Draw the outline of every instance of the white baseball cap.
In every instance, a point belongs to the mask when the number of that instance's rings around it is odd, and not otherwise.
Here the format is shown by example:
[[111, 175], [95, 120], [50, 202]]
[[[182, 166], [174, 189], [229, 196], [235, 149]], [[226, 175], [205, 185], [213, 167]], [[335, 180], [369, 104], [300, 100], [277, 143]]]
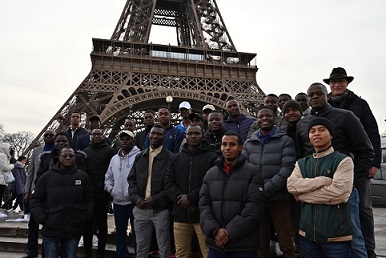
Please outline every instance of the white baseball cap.
[[187, 109], [191, 109], [191, 106], [189, 102], [185, 101], [184, 101], [180, 103], [179, 106], [179, 110], [183, 108]]

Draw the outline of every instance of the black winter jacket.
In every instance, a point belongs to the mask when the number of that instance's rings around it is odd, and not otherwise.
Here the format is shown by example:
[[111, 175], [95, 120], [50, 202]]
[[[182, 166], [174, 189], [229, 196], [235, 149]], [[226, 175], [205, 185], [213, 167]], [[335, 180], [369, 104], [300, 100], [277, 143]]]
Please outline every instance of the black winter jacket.
[[215, 153], [216, 153], [218, 157], [222, 155], [220, 148], [221, 149], [222, 138], [225, 133], [228, 131], [224, 128], [221, 132], [214, 133], [209, 130], [204, 134], [204, 142], [205, 140], [208, 144], [208, 149]]
[[258, 169], [261, 173], [264, 180], [264, 190], [266, 201], [278, 201], [289, 200], [289, 195], [287, 189], [287, 179], [293, 171], [296, 160], [296, 153], [294, 141], [289, 137], [283, 129], [276, 127], [275, 132], [272, 137], [266, 140], [264, 145], [260, 140], [258, 136], [260, 129], [251, 135], [251, 136], [244, 144], [244, 149], [242, 153], [246, 158], [246, 160], [252, 164], [256, 165]]
[[87, 167], [87, 171], [86, 171], [90, 178], [93, 186], [94, 194], [95, 199], [101, 199], [108, 200], [109, 194], [104, 189], [105, 174], [106, 174], [111, 159], [118, 151], [111, 147], [105, 142], [101, 142], [99, 143], [90, 143], [92, 144], [83, 151], [87, 154], [87, 161], [86, 159]]
[[365, 130], [372, 144], [375, 153], [375, 157], [371, 165], [379, 168], [381, 163], [382, 158], [381, 143], [380, 136], [377, 123], [375, 118], [367, 102], [363, 99], [359, 97], [351, 91], [347, 89], [348, 95], [339, 101], [334, 101], [330, 98], [329, 102], [332, 107], [344, 109], [352, 111], [359, 119]]
[[181, 195], [186, 194], [190, 203], [198, 208], [199, 198], [199, 192], [201, 188], [203, 179], [207, 171], [214, 166], [214, 163], [217, 158], [217, 155], [209, 150], [201, 147], [197, 152], [190, 152], [186, 143], [181, 151], [173, 157], [169, 165], [165, 178], [165, 192], [173, 204], [172, 214], [173, 216], [173, 220], [177, 222], [194, 223], [199, 223], [199, 211], [195, 214], [190, 214], [176, 203], [180, 200], [176, 198]]
[[90, 179], [86, 173], [80, 170], [75, 166], [69, 169], [63, 169], [54, 165], [43, 175], [37, 183], [30, 200], [32, 212], [37, 223], [44, 225], [41, 232], [44, 237], [55, 238], [66, 238], [79, 237], [85, 233], [86, 226], [93, 217], [94, 204], [92, 187]]
[[[57, 165], [59, 161], [59, 157], [58, 156], [60, 152], [61, 151], [55, 148], [51, 151], [44, 152], [39, 155], [39, 157], [40, 161], [38, 169], [36, 173], [35, 185], [41, 176], [53, 166]], [[76, 151], [76, 164], [79, 169], [83, 171], [87, 171], [87, 167], [86, 162], [87, 155], [84, 152], [80, 151]]]
[[[154, 205], [152, 210], [162, 210], [169, 207], [170, 202], [166, 195], [164, 191], [164, 183], [166, 171], [168, 167], [170, 161], [174, 154], [164, 147], [158, 155], [154, 157], [152, 169], [151, 186], [151, 195]], [[148, 148], [138, 153], [136, 157], [128, 178], [129, 188], [130, 201], [136, 204], [139, 197], [140, 198], [145, 199], [146, 189], [148, 174], [149, 152], [149, 148]]]
[[[206, 242], [210, 247], [220, 251], [240, 251], [257, 250], [259, 246], [259, 226], [264, 215], [264, 204], [263, 179], [256, 166], [245, 162], [244, 156], [240, 155], [236, 163], [228, 175], [223, 170], [224, 159], [221, 157], [216, 160], [216, 166], [211, 168], [205, 175], [200, 193], [199, 207], [200, 211], [200, 222], [201, 228], [206, 236]], [[214, 240], [216, 232], [221, 228], [225, 228], [228, 233], [229, 241], [223, 249], [216, 245]]]
[[308, 128], [310, 121], [316, 117], [323, 117], [329, 120], [334, 126], [335, 136], [332, 140], [332, 145], [335, 150], [353, 158], [354, 162], [354, 184], [359, 186], [358, 182], [360, 182], [367, 177], [368, 173], [374, 158], [374, 151], [371, 143], [359, 119], [350, 111], [338, 108], [334, 108], [329, 105], [318, 112], [313, 111], [305, 118], [298, 122], [297, 127], [297, 137], [296, 137], [299, 153], [299, 157], [304, 157], [313, 153], [313, 148], [309, 140], [308, 133]]

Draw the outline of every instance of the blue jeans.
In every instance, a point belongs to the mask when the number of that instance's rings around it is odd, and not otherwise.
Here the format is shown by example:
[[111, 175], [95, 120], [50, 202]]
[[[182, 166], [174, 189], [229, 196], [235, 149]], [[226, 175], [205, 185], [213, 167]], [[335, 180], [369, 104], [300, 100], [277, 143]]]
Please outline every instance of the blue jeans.
[[45, 258], [55, 258], [59, 257], [60, 254], [62, 258], [76, 258], [77, 250], [80, 237], [76, 237], [63, 239], [59, 238], [47, 238], [43, 237], [45, 253]]
[[116, 230], [116, 258], [128, 258], [129, 254], [127, 246], [127, 232], [128, 222], [130, 218], [130, 224], [132, 229], [135, 249], [136, 250], [136, 240], [134, 228], [134, 222], [133, 209], [136, 204], [121, 205], [113, 203], [114, 211], [114, 215]]
[[217, 251], [217, 250], [210, 247], [209, 248], [208, 258], [256, 258], [257, 256], [257, 250], [255, 251], [239, 251], [223, 252]]
[[354, 187], [350, 196], [348, 202], [350, 208], [351, 214], [350, 213], [351, 218], [352, 236], [353, 237], [351, 242], [352, 256], [354, 258], [358, 257], [359, 258], [367, 257], [367, 250], [366, 250], [364, 238], [362, 234], [360, 222], [359, 211], [359, 199], [358, 190]]
[[351, 245], [350, 241], [342, 242], [333, 242], [325, 243], [315, 242], [307, 239], [303, 237], [299, 237], [299, 244], [301, 248], [304, 258], [338, 258], [336, 257], [345, 258], [350, 258], [352, 253], [351, 252]]

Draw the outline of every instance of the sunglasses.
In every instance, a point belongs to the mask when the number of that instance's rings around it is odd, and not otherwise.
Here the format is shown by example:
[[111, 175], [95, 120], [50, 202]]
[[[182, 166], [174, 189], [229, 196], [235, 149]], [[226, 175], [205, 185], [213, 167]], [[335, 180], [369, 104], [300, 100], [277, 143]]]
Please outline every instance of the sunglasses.
[[68, 154], [64, 153], [60, 155], [62, 156], [60, 157], [65, 158], [69, 158], [67, 157], [72, 158], [76, 157], [75, 156], [74, 154]]
[[55, 135], [53, 134], [44, 134], [44, 137], [53, 137]]

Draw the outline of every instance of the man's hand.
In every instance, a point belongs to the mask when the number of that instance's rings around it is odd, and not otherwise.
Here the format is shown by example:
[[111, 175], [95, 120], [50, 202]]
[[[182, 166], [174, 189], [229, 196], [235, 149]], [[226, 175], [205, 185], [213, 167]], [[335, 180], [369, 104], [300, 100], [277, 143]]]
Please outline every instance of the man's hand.
[[145, 208], [145, 204], [143, 199], [141, 198], [143, 197], [139, 197], [137, 200], [136, 205], [138, 208], [143, 209]]
[[216, 233], [215, 238], [215, 242], [219, 247], [224, 248], [224, 246], [228, 243], [229, 239], [227, 230], [224, 228], [220, 228]]
[[378, 168], [374, 166], [372, 166], [369, 170], [368, 174], [368, 178], [371, 178], [376, 175], [376, 174], [378, 170]]
[[24, 197], [24, 201], [27, 205], [29, 203], [30, 199], [30, 193], [25, 193]]
[[177, 204], [181, 207], [185, 209], [190, 205], [190, 200], [189, 202], [188, 198], [186, 194], [182, 194], [184, 195], [181, 195], [177, 197], [178, 201]]
[[148, 197], [150, 198], [145, 199], [144, 203], [144, 207], [149, 209], [153, 208], [154, 204], [152, 198], [153, 197]]
[[194, 205], [189, 205], [186, 209], [186, 211], [190, 214], [197, 214], [199, 211], [198, 207]]

